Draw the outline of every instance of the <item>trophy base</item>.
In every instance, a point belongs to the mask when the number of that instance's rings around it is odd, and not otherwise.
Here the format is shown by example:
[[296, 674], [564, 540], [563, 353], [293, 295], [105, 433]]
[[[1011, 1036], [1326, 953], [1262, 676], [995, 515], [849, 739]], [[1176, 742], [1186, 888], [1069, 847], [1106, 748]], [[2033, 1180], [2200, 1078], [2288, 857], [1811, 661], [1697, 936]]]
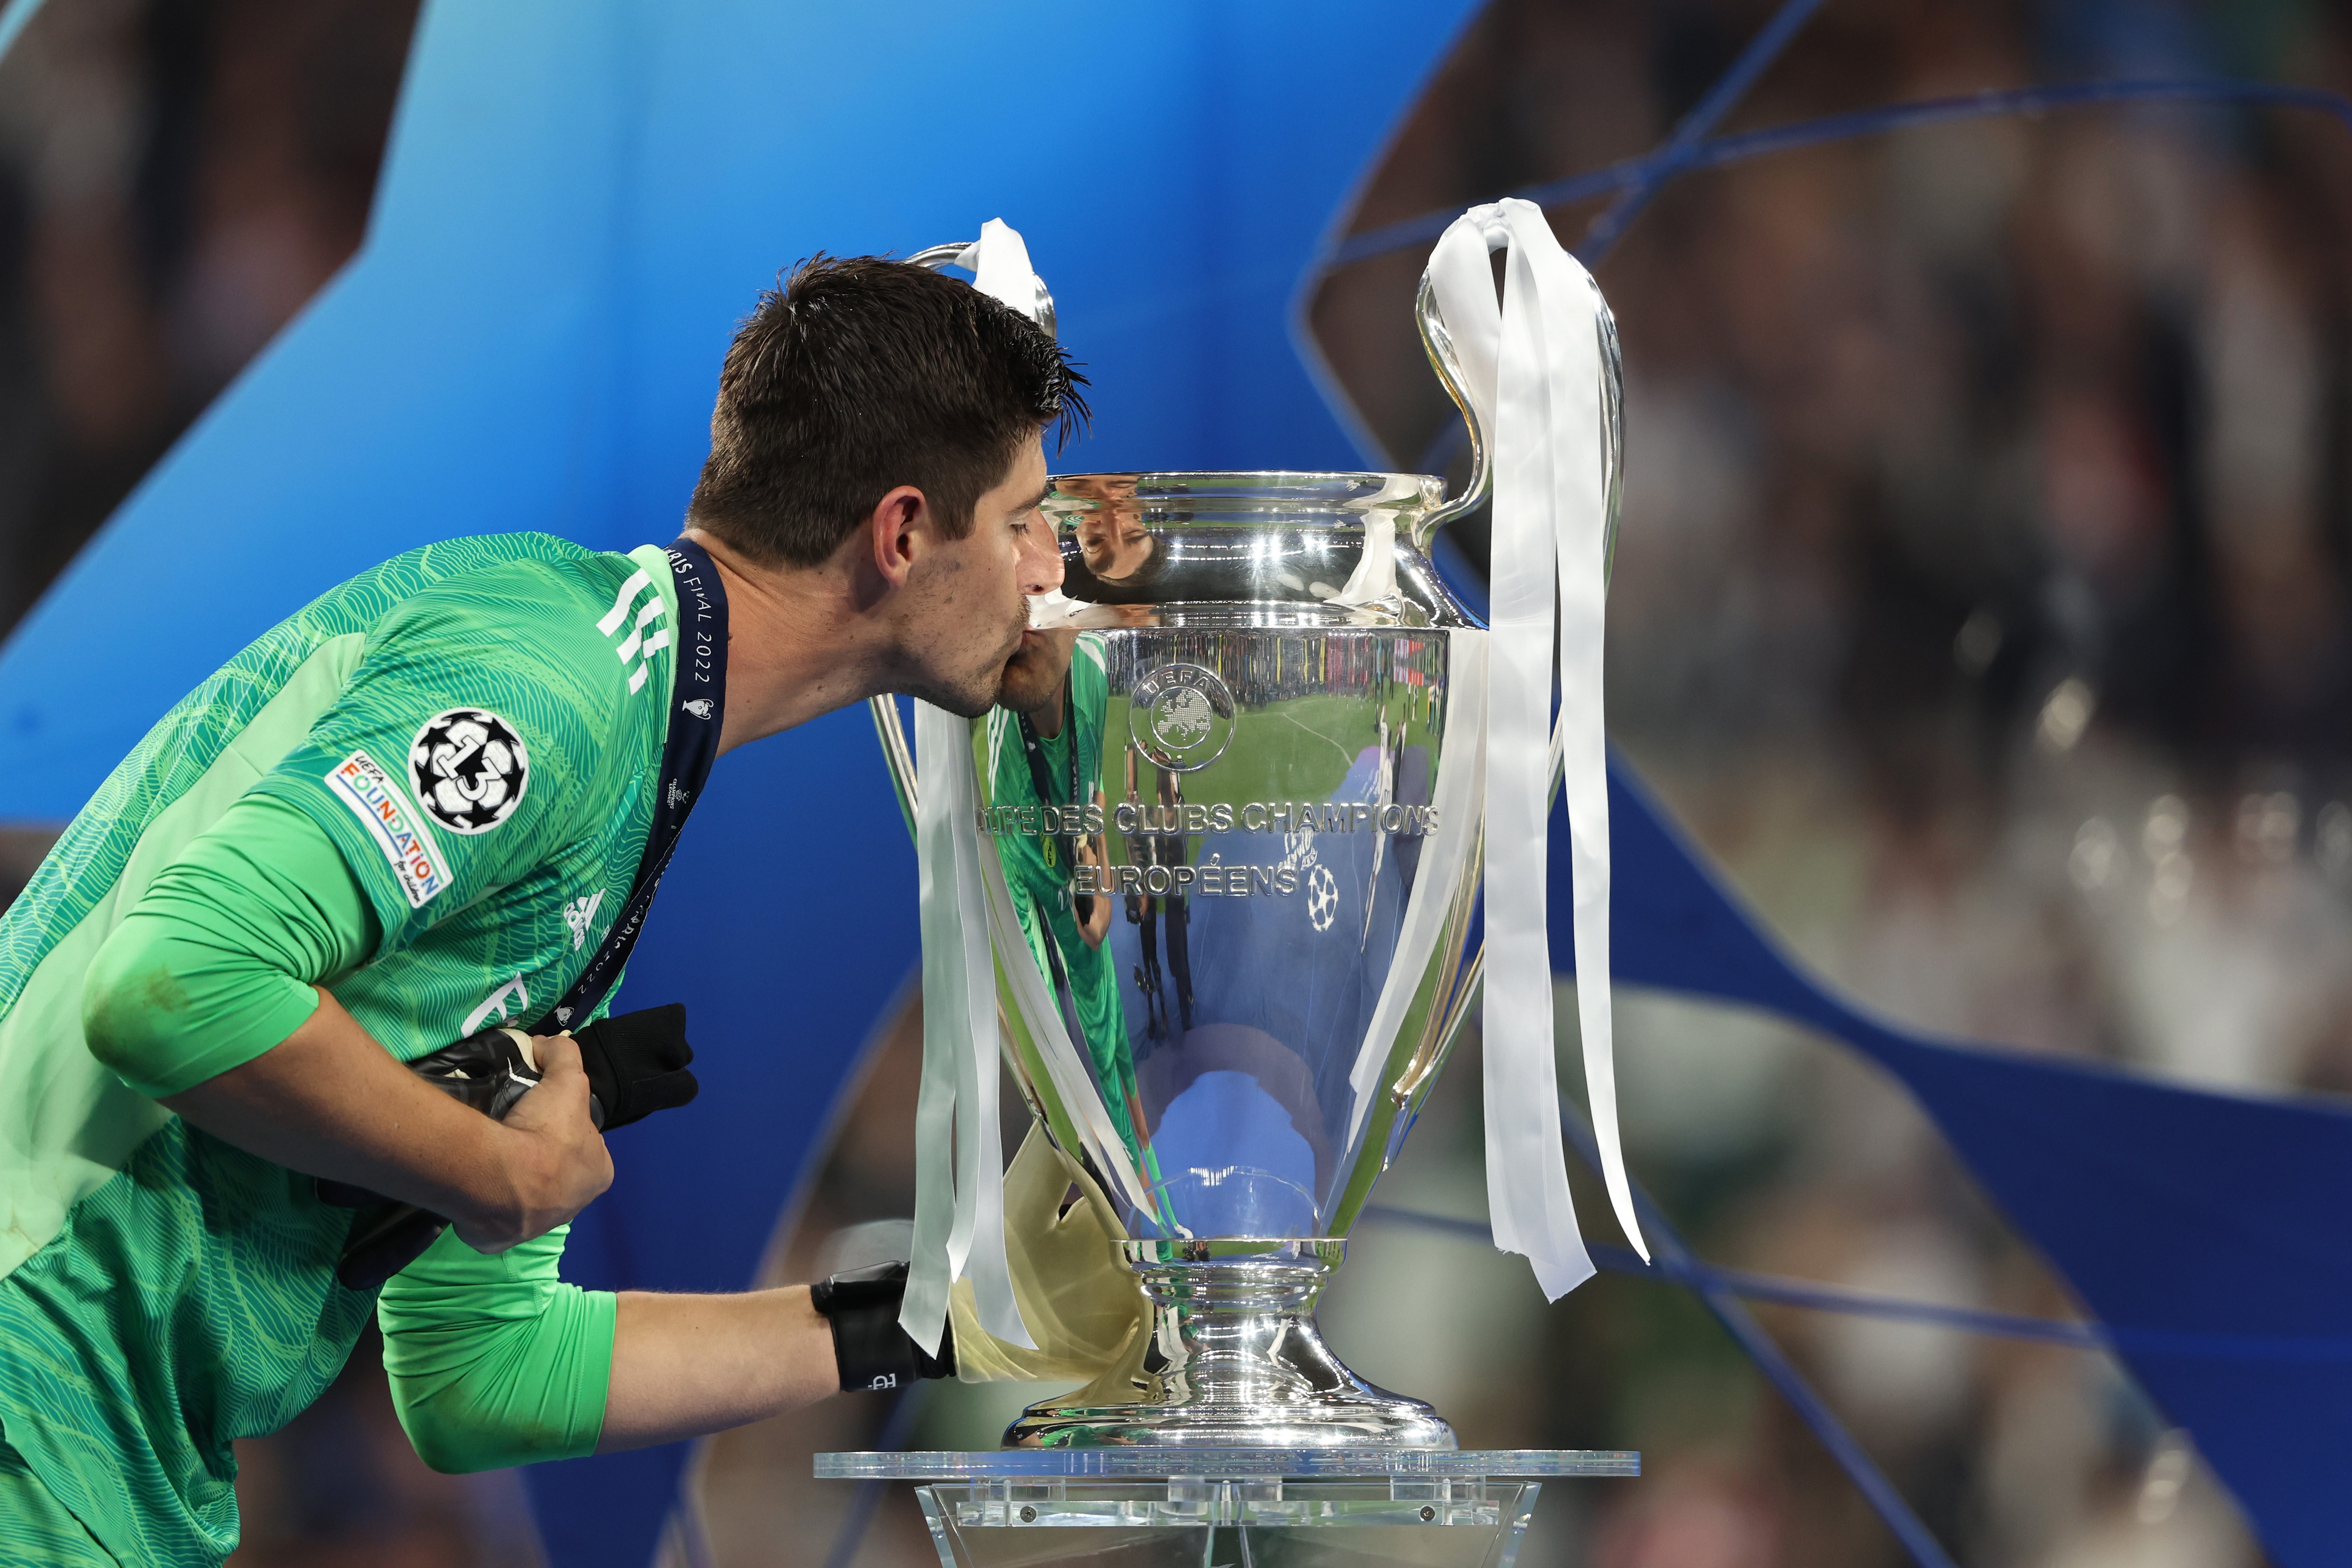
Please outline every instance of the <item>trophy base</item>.
[[1006, 1448], [1072, 1448], [1140, 1446], [1230, 1449], [1265, 1447], [1451, 1449], [1457, 1446], [1452, 1427], [1425, 1404], [1380, 1389], [1354, 1374], [1321, 1342], [1312, 1315], [1315, 1300], [1345, 1255], [1339, 1239], [1192, 1238], [1123, 1242], [1122, 1253], [1152, 1303], [1150, 1328], [1114, 1367], [1083, 1389], [1033, 1405], [1005, 1430]]
[[916, 1492], [943, 1568], [1039, 1568], [1060, 1561], [1130, 1568], [1201, 1568], [1202, 1564], [1389, 1568], [1510, 1568], [1523, 1541], [1542, 1486], [1538, 1482], [1496, 1479], [1465, 1482], [1199, 1480], [1188, 1479], [1123, 1483], [927, 1485]]
[[1521, 1546], [1543, 1479], [1639, 1476], [1639, 1454], [1572, 1450], [1500, 1451], [1258, 1446], [1226, 1449], [1150, 1447], [960, 1452], [830, 1453], [815, 1457], [819, 1479], [925, 1482], [917, 1490], [942, 1568], [1039, 1568], [1064, 1562], [1148, 1568], [1199, 1568], [1205, 1563], [1325, 1568], [1360, 1562], [1369, 1568], [1508, 1568]]

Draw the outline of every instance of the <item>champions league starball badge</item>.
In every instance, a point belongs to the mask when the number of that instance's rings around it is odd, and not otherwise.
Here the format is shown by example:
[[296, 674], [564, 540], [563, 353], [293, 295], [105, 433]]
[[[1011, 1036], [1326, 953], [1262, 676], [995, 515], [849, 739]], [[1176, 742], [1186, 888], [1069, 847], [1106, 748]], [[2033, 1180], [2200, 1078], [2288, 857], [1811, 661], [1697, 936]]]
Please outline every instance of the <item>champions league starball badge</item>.
[[477, 709], [455, 709], [436, 715], [416, 731], [409, 754], [412, 781], [420, 805], [439, 826], [464, 836], [486, 833], [502, 824], [519, 805], [528, 788], [529, 766], [525, 745], [510, 725], [497, 713]]
[[1198, 664], [1180, 662], [1161, 666], [1139, 681], [1130, 697], [1129, 725], [1134, 742], [1155, 764], [1180, 773], [1203, 769], [1223, 755], [1232, 738], [1235, 710], [1234, 700], [1218, 674]]

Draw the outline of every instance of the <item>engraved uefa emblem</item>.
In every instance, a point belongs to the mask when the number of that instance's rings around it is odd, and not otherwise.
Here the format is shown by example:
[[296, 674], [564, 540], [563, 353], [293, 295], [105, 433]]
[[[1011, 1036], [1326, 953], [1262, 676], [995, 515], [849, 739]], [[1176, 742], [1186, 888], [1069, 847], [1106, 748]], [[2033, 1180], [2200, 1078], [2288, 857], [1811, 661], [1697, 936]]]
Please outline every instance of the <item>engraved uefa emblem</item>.
[[1218, 760], [1231, 741], [1235, 717], [1235, 704], [1227, 686], [1214, 671], [1199, 665], [1176, 661], [1144, 675], [1133, 689], [1129, 716], [1130, 733], [1139, 749], [1156, 764], [1179, 773], [1197, 771]]

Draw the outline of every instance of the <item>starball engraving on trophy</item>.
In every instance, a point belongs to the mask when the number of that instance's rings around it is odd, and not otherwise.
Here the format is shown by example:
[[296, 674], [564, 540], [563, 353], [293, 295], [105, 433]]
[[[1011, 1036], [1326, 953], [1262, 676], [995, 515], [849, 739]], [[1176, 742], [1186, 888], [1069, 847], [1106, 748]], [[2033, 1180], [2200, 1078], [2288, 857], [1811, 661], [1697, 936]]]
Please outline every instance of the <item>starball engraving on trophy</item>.
[[1232, 738], [1236, 713], [1234, 701], [1223, 680], [1213, 670], [1193, 663], [1174, 661], [1151, 671], [1138, 682], [1132, 694], [1129, 727], [1137, 744], [1155, 764], [1177, 773], [1192, 773], [1207, 767], [1223, 755]]

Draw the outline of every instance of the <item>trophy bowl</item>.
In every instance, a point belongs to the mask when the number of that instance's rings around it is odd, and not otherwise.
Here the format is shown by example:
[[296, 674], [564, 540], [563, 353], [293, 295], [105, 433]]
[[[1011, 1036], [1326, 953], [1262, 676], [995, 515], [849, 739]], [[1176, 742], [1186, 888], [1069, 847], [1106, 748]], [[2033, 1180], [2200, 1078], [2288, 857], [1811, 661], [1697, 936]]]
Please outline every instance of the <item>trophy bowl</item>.
[[[1478, 872], [1475, 792], [1455, 779], [1453, 825], [1436, 802], [1449, 772], [1472, 768], [1476, 742], [1445, 733], [1457, 682], [1455, 633], [1478, 633], [1420, 548], [1444, 500], [1430, 476], [1335, 473], [1128, 473], [1058, 477], [1043, 504], [1065, 553], [1066, 599], [1054, 638], [1069, 658], [1056, 737], [1000, 709], [980, 750], [981, 834], [1002, 865], [1032, 961], [1077, 1058], [1097, 1137], [1090, 1143], [1066, 1092], [1076, 1074], [1045, 1071], [1040, 1031], [1013, 1027], [1016, 1076], [1055, 1142], [1076, 1160], [1124, 1237], [1119, 1251], [1152, 1305], [1150, 1331], [1087, 1389], [1033, 1406], [1006, 1433], [1007, 1446], [1455, 1446], [1452, 1429], [1426, 1405], [1367, 1384], [1322, 1345], [1312, 1311], [1374, 1179], [1392, 1157], [1457, 1030], [1473, 987], [1467, 951]], [[1422, 940], [1400, 942], [1417, 896]]]

